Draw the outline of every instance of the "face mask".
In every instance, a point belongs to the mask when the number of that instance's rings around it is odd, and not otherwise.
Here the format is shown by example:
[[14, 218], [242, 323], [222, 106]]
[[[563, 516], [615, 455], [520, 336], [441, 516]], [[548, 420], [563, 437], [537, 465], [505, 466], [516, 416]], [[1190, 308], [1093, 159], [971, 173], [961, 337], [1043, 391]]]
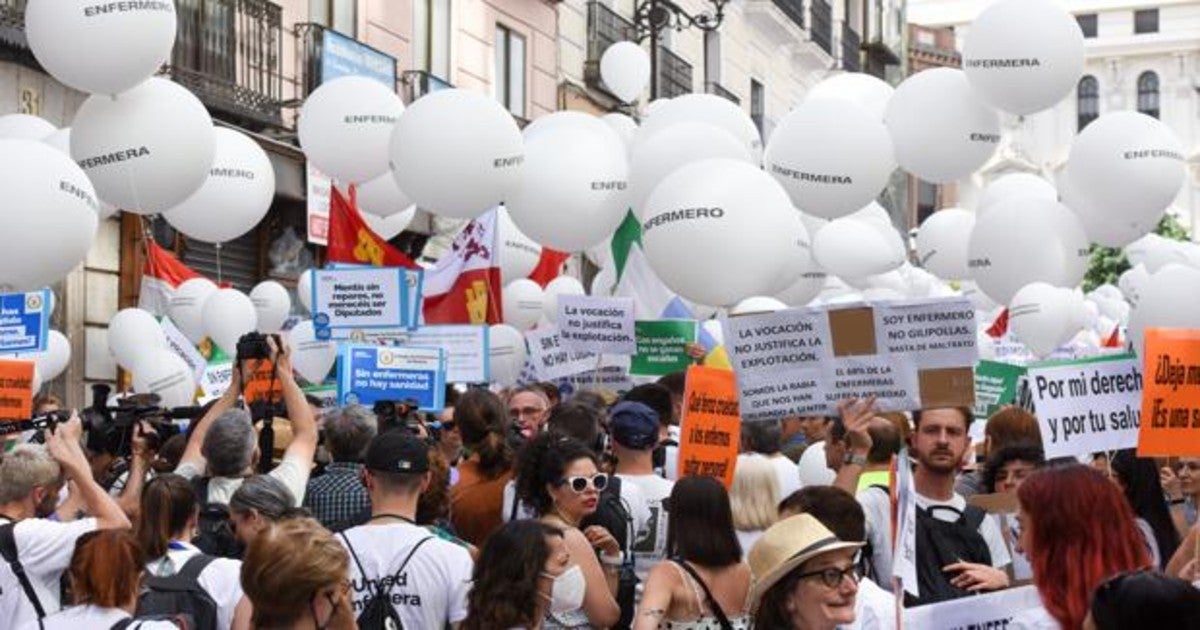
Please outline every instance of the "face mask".
[[577, 564], [556, 577], [543, 572], [542, 576], [552, 579], [550, 602], [550, 608], [552, 613], [564, 613], [576, 610], [582, 607], [586, 588], [586, 582], [581, 569]]

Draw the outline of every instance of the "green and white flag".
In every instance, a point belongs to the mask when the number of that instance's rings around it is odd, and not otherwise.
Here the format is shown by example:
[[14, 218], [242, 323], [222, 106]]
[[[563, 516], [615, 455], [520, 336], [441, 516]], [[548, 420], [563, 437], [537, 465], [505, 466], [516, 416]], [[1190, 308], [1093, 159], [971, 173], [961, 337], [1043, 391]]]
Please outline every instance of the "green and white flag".
[[616, 230], [611, 241], [611, 247], [614, 264], [615, 286], [602, 288], [612, 295], [633, 298], [635, 303], [635, 318], [640, 319], [656, 319], [663, 317], [672, 301], [677, 300], [677, 295], [665, 286], [650, 267], [642, 247], [640, 222], [630, 210], [621, 225]]

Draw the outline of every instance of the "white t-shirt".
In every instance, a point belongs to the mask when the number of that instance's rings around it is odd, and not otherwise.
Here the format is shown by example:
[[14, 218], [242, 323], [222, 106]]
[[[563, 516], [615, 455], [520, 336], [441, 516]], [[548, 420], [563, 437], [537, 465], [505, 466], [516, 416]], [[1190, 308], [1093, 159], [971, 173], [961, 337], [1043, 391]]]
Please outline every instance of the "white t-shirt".
[[[868, 488], [858, 493], [857, 498], [864, 511], [866, 519], [868, 540], [872, 546], [872, 561], [877, 577], [890, 580], [892, 572], [890, 495], [878, 489]], [[981, 522], [979, 531], [989, 549], [993, 567], [1000, 568], [1007, 566], [1012, 561], [999, 524], [995, 516], [989, 515]], [[936, 501], [918, 493], [916, 499], [919, 508], [928, 509], [932, 506], [945, 506], [953, 508], [961, 512], [966, 509], [966, 499], [955, 493], [950, 501]], [[953, 513], [947, 510], [934, 510], [934, 517], [950, 521], [954, 518]], [[881, 584], [885, 588], [889, 587], [885, 584]]]
[[[467, 595], [471, 585], [473, 562], [465, 547], [438, 538], [425, 528], [407, 523], [390, 523], [355, 526], [336, 537], [345, 546], [348, 538], [351, 553], [350, 572], [355, 618], [365, 610], [378, 587], [380, 577], [391, 582], [401, 564], [417, 542], [433, 535], [432, 540], [423, 543], [388, 590], [391, 601], [405, 628], [441, 628], [448, 624], [461, 622], [467, 616]], [[358, 568], [359, 561], [367, 574], [366, 579]]]
[[664, 506], [664, 502], [669, 496], [673, 488], [673, 482], [653, 474], [630, 475], [626, 474], [618, 474], [622, 481], [622, 493], [627, 486], [638, 486], [646, 503], [649, 515], [645, 528], [640, 529], [640, 535], [634, 546], [635, 572], [644, 583], [652, 566], [665, 559], [668, 518], [668, 512]]
[[[634, 530], [634, 541], [640, 539], [644, 534], [650, 519], [650, 510], [639, 486], [631, 483], [622, 483], [620, 494], [622, 504], [632, 519]], [[513, 514], [513, 503], [515, 499], [515, 481], [510, 480], [506, 484], [503, 491], [502, 520], [507, 523]], [[525, 519], [535, 519], [536, 515], [530, 507], [522, 502], [518, 505], [516, 515], [518, 520]], [[625, 542], [619, 540], [623, 548]]]
[[[267, 474], [283, 483], [292, 493], [296, 501], [295, 507], [300, 507], [303, 503], [310, 474], [310, 464], [298, 458], [285, 456], [279, 464]], [[228, 504], [232, 496], [246, 479], [241, 477], [213, 477], [208, 484], [208, 496], [204, 502], [223, 504]], [[175, 473], [189, 480], [204, 473], [189, 463], [184, 463], [176, 468]]]
[[763, 534], [765, 530], [758, 529], [754, 530], [734, 530], [743, 553], [743, 555], [748, 554], [750, 550], [757, 541]]
[[[106, 608], [90, 605], [81, 605], [67, 608], [58, 613], [47, 616], [43, 621], [45, 630], [82, 630], [89, 629], [106, 630], [124, 619], [132, 616], [124, 610], [117, 608]], [[167, 621], [135, 621], [129, 626], [129, 630], [179, 630], [176, 625]], [[25, 624], [20, 630], [38, 630], [38, 623], [34, 620]]]
[[[243, 598], [243, 592], [240, 582], [241, 561], [227, 558], [217, 558], [204, 568], [198, 577], [198, 583], [211, 597], [218, 608], [218, 628], [227, 630], [231, 627], [236, 607]], [[192, 557], [201, 553], [199, 549], [189, 544], [181, 542], [173, 542], [165, 557], [148, 562], [146, 568], [151, 574], [161, 577], [175, 575]]]
[[[49, 615], [60, 611], [60, 581], [62, 573], [67, 569], [74, 552], [76, 540], [81, 536], [97, 529], [97, 519], [87, 518], [65, 523], [43, 519], [25, 519], [16, 524], [13, 532], [18, 558], [36, 593], [45, 613]], [[29, 622], [36, 622], [36, 611], [7, 563], [0, 560], [0, 624], [9, 627], [20, 627]], [[8, 519], [0, 518], [0, 524], [8, 523]]]
[[768, 458], [776, 469], [778, 480], [778, 485], [780, 493], [779, 498], [781, 501], [802, 488], [800, 477], [798, 464], [793, 462], [787, 457], [781, 454], [776, 456]]
[[678, 466], [679, 444], [681, 440], [681, 428], [677, 425], [672, 425], [668, 427], [669, 439], [674, 441], [675, 445], [668, 445], [664, 447], [665, 457], [665, 463], [663, 473], [664, 477], [670, 481], [674, 481], [678, 480]]
[[828, 485], [832, 485], [836, 478], [836, 472], [828, 467], [826, 461], [826, 441], [819, 441], [805, 448], [797, 464], [799, 479], [802, 487]]
[[870, 579], [864, 578], [859, 581], [855, 604], [855, 619], [853, 623], [839, 626], [839, 630], [892, 630], [896, 629], [895, 606], [895, 597]]

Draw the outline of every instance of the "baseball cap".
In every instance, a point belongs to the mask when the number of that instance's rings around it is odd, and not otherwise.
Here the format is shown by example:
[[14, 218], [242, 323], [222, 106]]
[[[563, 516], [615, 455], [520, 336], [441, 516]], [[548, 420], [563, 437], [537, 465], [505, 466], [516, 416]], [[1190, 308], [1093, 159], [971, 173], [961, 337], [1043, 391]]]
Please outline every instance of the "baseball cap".
[[640, 450], [652, 449], [658, 442], [659, 436], [659, 418], [657, 413], [647, 405], [639, 402], [625, 401], [617, 404], [610, 410], [610, 429], [614, 440], [625, 447]]
[[365, 466], [368, 470], [386, 473], [398, 473], [415, 474], [429, 471], [428, 448], [424, 441], [403, 431], [388, 431], [373, 438], [368, 447], [365, 459]]

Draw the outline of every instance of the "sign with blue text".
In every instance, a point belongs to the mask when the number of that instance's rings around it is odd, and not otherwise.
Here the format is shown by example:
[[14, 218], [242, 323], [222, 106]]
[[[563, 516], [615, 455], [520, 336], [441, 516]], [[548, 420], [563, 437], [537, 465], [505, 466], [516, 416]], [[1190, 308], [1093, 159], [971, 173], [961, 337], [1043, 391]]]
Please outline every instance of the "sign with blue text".
[[[404, 327], [409, 326], [408, 293], [405, 270], [400, 268], [363, 267], [318, 270], [313, 273], [312, 301], [314, 330], [318, 339], [334, 338], [333, 330], [341, 331]], [[345, 338], [350, 335], [339, 333], [338, 338]]]
[[378, 401], [396, 401], [415, 400], [422, 411], [440, 411], [444, 406], [446, 375], [445, 352], [439, 348], [399, 347], [364, 345], [346, 345], [341, 349], [338, 385], [338, 399], [341, 404], [355, 404], [370, 405]]
[[361, 76], [377, 80], [394, 90], [396, 82], [396, 58], [331, 29], [325, 29], [322, 34], [321, 65], [321, 79], [322, 83], [346, 76]]
[[39, 352], [44, 351], [47, 343], [51, 296], [48, 289], [25, 293], [0, 294], [0, 354]]

